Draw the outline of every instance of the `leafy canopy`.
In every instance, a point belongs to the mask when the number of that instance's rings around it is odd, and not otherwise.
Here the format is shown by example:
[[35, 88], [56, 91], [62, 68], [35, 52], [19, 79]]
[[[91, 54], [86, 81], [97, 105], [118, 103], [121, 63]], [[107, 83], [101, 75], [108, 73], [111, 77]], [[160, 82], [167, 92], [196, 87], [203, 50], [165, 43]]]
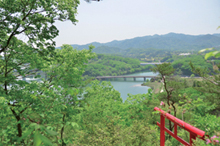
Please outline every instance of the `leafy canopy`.
[[73, 23], [78, 22], [75, 18], [77, 11], [77, 7], [79, 3], [79, 0], [46, 0], [48, 1], [42, 0], [1, 0], [0, 3], [0, 53], [4, 52], [9, 47], [12, 42], [13, 37], [25, 38], [27, 41], [27, 45], [40, 52], [43, 53], [42, 51], [54, 49], [55, 43], [54, 38], [58, 35], [59, 31], [54, 24], [56, 20], [62, 21], [69, 20]]

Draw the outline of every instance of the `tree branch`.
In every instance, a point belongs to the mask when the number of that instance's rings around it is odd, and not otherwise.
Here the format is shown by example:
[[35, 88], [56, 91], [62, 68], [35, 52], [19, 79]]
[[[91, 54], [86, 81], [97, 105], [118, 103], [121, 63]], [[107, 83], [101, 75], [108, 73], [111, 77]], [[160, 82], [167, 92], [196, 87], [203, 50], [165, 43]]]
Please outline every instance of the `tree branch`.
[[220, 85], [216, 82], [212, 81], [209, 79], [203, 76], [204, 79], [215, 85], [219, 86]]
[[[14, 33], [17, 32], [17, 31], [21, 24], [19, 24], [21, 23], [17, 24], [16, 28], [15, 28], [9, 37], [6, 44], [0, 51], [1, 54], [3, 51], [5, 51], [5, 50], [8, 46], [13, 36], [17, 34]], [[29, 12], [22, 18], [22, 21], [24, 21], [29, 15], [32, 10], [32, 7]]]

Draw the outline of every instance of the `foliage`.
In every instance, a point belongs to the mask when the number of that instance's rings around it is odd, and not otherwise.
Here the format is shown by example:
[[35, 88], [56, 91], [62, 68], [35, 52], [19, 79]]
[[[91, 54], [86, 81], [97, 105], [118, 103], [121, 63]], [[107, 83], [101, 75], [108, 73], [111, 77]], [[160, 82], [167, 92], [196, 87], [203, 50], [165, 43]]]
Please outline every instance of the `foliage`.
[[[220, 51], [216, 50], [215, 51], [211, 51], [211, 52], [205, 54], [205, 59], [207, 59], [213, 56], [214, 57], [218, 58], [219, 56], [220, 58]], [[199, 53], [201, 53], [207, 51], [213, 50], [215, 48], [205, 48], [207, 49], [200, 50]]]
[[[38, 0], [8, 1], [4, 0], [0, 2], [0, 15], [1, 19], [0, 23], [1, 33], [0, 51], [3, 55], [0, 59], [0, 119], [0, 133], [1, 145], [78, 145], [89, 144], [86, 142], [94, 142], [94, 144], [114, 144], [118, 143], [126, 145], [132, 144], [137, 145], [158, 145], [158, 135], [155, 126], [150, 125], [145, 121], [146, 115], [150, 109], [148, 105], [151, 101], [150, 94], [142, 95], [131, 97], [131, 101], [123, 104], [119, 93], [108, 83], [104, 83], [100, 86], [98, 82], [91, 83], [91, 87], [85, 87], [88, 82], [82, 75], [89, 60], [96, 56], [92, 51], [92, 47], [88, 50], [77, 51], [68, 45], [63, 45], [60, 50], [54, 50], [55, 43], [53, 39], [58, 35], [58, 31], [54, 24], [55, 20], [70, 20], [74, 23], [76, 22], [75, 17], [76, 11], [79, 1], [61, 0], [48, 0], [45, 4], [45, 1]], [[137, 60], [121, 59], [134, 65], [125, 67], [126, 72], [132, 67], [139, 68], [135, 71], [146, 69], [140, 66], [140, 62]], [[108, 140], [101, 142], [99, 137], [102, 130], [106, 135]], [[27, 37], [26, 43], [16, 38], [20, 35]], [[33, 81], [24, 80], [32, 78]], [[118, 133], [122, 135], [120, 140]], [[123, 135], [130, 132], [130, 135]], [[114, 57], [120, 60], [121, 58]]]
[[118, 56], [109, 55], [97, 54], [98, 57], [92, 60], [88, 65], [88, 66], [85, 71], [84, 75], [93, 76], [93, 77], [100, 76], [115, 76], [120, 75], [137, 72], [139, 71], [150, 70], [148, 69], [152, 66], [151, 65], [147, 66], [142, 66], [141, 67], [140, 62], [138, 59], [126, 58]]
[[[197, 82], [199, 83], [199, 87], [196, 87], [196, 89], [202, 92], [206, 93], [206, 98], [210, 99], [208, 101], [212, 103], [217, 105], [216, 108], [217, 109], [219, 110], [220, 108], [218, 105], [219, 105], [219, 94], [220, 96], [219, 89], [219, 79], [220, 81], [219, 72], [220, 74], [219, 68], [216, 68], [213, 73], [211, 77], [210, 74], [209, 76], [210, 72], [209, 70], [198, 67], [195, 67], [194, 63], [191, 62], [190, 64], [192, 68], [192, 71], [197, 74], [203, 78], [203, 81]], [[220, 67], [219, 64], [218, 67]]]
[[[177, 104], [180, 99], [177, 95], [179, 94], [179, 89], [180, 91], [183, 87], [183, 84], [179, 79], [178, 77], [173, 77], [173, 72], [174, 74], [175, 70], [171, 65], [171, 63], [162, 63], [164, 64], [159, 64], [155, 67], [151, 69], [154, 72], [158, 72], [160, 75], [161, 76], [164, 87], [164, 92], [159, 93], [160, 95], [160, 99], [162, 100], [160, 104], [165, 106], [165, 105], [163, 101], [165, 100], [167, 103], [169, 109], [167, 111], [170, 115], [171, 113], [171, 108], [173, 111], [173, 113], [176, 118], [177, 114]], [[169, 128], [172, 132], [173, 127], [171, 121], [169, 121]]]
[[[153, 94], [150, 88], [146, 94], [128, 95], [127, 100], [123, 103], [119, 92], [115, 90], [111, 84], [107, 82], [92, 81], [88, 86], [89, 81], [85, 79], [83, 75], [97, 76], [100, 75], [120, 75], [149, 69], [149, 66], [140, 66], [140, 61], [137, 59], [125, 58], [119, 56], [101, 55], [92, 60], [96, 55], [92, 51], [93, 47], [91, 46], [86, 50], [77, 51], [68, 45], [63, 45], [60, 49], [54, 50], [55, 43], [53, 39], [58, 35], [58, 29], [54, 26], [54, 22], [58, 20], [62, 21], [69, 20], [74, 23], [77, 22], [75, 18], [76, 10], [79, 0], [3, 0], [0, 3], [0, 54], [1, 52], [0, 64], [0, 145], [78, 145], [150, 145], [155, 146], [159, 145], [159, 128], [154, 121], [159, 121], [159, 116], [151, 111], [161, 102], [162, 108], [177, 117], [205, 131], [210, 135], [217, 135], [219, 131], [219, 74], [219, 66], [216, 65], [212, 71], [210, 64], [201, 59], [201, 56], [194, 56], [182, 58], [176, 60], [171, 52], [151, 49], [132, 49], [133, 45], [139, 45], [138, 48], [143, 48], [147, 45], [154, 48], [153, 41], [158, 41], [155, 48], [161, 48], [161, 44], [167, 49], [165, 42], [174, 42], [177, 44], [168, 49], [176, 49], [176, 45], [181, 44], [181, 37], [187, 42], [191, 36], [187, 36], [172, 34], [165, 36], [154, 36], [154, 38], [144, 38], [142, 44], [138, 38], [132, 43], [128, 43], [130, 48], [125, 51], [118, 50], [125, 53], [125, 56], [154, 61], [164, 58], [164, 61], [174, 60], [173, 64], [169, 63], [158, 65], [152, 69], [155, 72], [159, 72], [164, 84], [163, 92], [157, 94]], [[191, 75], [189, 66], [186, 65], [190, 60], [198, 65], [190, 64], [193, 73], [201, 76], [205, 80], [197, 80], [190, 83], [177, 77], [172, 76], [176, 68], [180, 68], [183, 72]], [[206, 35], [193, 40], [201, 43], [193, 48], [199, 48], [204, 45], [202, 40], [206, 40], [211, 37], [210, 44], [214, 44], [220, 41], [218, 37]], [[118, 51], [117, 47], [111, 50], [113, 44], [122, 49], [128, 48], [126, 43], [123, 46], [123, 41], [113, 41], [108, 49], [112, 53]], [[169, 138], [166, 143], [174, 145], [180, 144]], [[209, 139], [212, 144], [217, 143], [217, 138], [213, 136]], [[26, 43], [17, 38], [22, 35], [28, 39]], [[96, 50], [106, 54], [105, 47], [102, 46]], [[180, 131], [180, 135], [187, 139], [183, 131]], [[188, 46], [183, 44], [177, 47], [187, 48]], [[200, 145], [204, 145], [204, 142], [196, 141]], [[32, 77], [33, 81], [24, 80]], [[168, 107], [161, 100], [167, 101]], [[210, 70], [213, 76], [209, 76]]]
[[[1, 66], [1, 96], [4, 97], [2, 103], [4, 103], [3, 109], [4, 113], [1, 115], [1, 119], [6, 119], [1, 122], [2, 133], [1, 138], [3, 143], [6, 144], [14, 143], [18, 144], [20, 142], [24, 144], [33, 144], [33, 137], [34, 139], [34, 143], [39, 143], [39, 146], [47, 138], [41, 134], [48, 130], [48, 128], [53, 131], [56, 129], [57, 133], [60, 133], [61, 137], [61, 141], [63, 141], [63, 132], [64, 126], [72, 114], [76, 114], [78, 112], [77, 108], [79, 99], [78, 98], [85, 83], [83, 81], [82, 75], [87, 63], [94, 55], [91, 51], [93, 49], [80, 51], [74, 50], [70, 45], [64, 45], [61, 50], [56, 50], [56, 57], [52, 58], [50, 56], [46, 57], [51, 61], [48, 61], [43, 58], [36, 53], [30, 51], [30, 56], [27, 50], [23, 49], [15, 50], [20, 52], [25, 51], [27, 54], [23, 53], [23, 57], [19, 58], [17, 54], [9, 53], [10, 49], [7, 49], [8, 53], [4, 53], [4, 57], [0, 59], [2, 63]], [[42, 80], [41, 82], [34, 81], [28, 82], [17, 79], [21, 76], [26, 76], [30, 74]], [[46, 79], [40, 77], [37, 73], [37, 68], [47, 73]], [[27, 64], [23, 70], [24, 66], [16, 66], [19, 63]], [[59, 139], [55, 139], [51, 140], [58, 143]], [[47, 132], [43, 135], [48, 134], [48, 137], [52, 132]], [[35, 124], [34, 129], [30, 126]], [[46, 140], [49, 144], [50, 140]]]
[[154, 125], [148, 123], [153, 121], [148, 115], [154, 106], [156, 101], [153, 101], [152, 96], [151, 90], [149, 90], [147, 94], [129, 95], [128, 99], [123, 103], [118, 91], [114, 90], [110, 83], [106, 82], [102, 82], [100, 85], [98, 81], [93, 81], [89, 87], [85, 91], [86, 105], [85, 103], [83, 112], [75, 117], [76, 121], [81, 128], [77, 131], [75, 136], [74, 134], [74, 140], [77, 145], [158, 145], [159, 140], [159, 136], [157, 133], [157, 129]]
[[179, 57], [179, 59], [175, 60], [172, 62], [172, 66], [176, 69], [180, 69], [182, 71], [182, 75], [185, 75], [190, 76], [193, 72], [191, 70], [191, 66], [189, 64], [190, 61], [193, 62], [196, 67], [205, 68], [206, 68], [211, 71], [213, 71], [213, 68], [211, 64], [207, 62], [206, 61], [201, 55], [190, 55], [192, 56], [184, 57]]
[[171, 55], [175, 53], [176, 52], [172, 52], [169, 50], [162, 49], [148, 48], [129, 48], [125, 50], [120, 54], [123, 56], [134, 58], [137, 58], [142, 61], [153, 62], [159, 62], [159, 61], [163, 62], [165, 61], [161, 58], [163, 58], [167, 56], [173, 56]]
[[[1, 55], [0, 62], [0, 92], [2, 108], [1, 115], [1, 143], [4, 145], [40, 145], [43, 143], [51, 146], [52, 142], [65, 144], [65, 140], [63, 134], [65, 125], [72, 115], [78, 112], [78, 96], [82, 91], [81, 89], [85, 83], [82, 77], [86, 64], [94, 55], [92, 49], [80, 51], [73, 50], [70, 46], [64, 45], [61, 50], [54, 51], [55, 43], [53, 39], [57, 36], [59, 31], [54, 24], [56, 20], [62, 21], [69, 20], [73, 23], [78, 22], [75, 18], [76, 10], [79, 0], [49, 0], [45, 1], [39, 0], [4, 0], [0, 2], [0, 40], [0, 51]], [[39, 82], [35, 81], [27, 82], [21, 79], [29, 78], [32, 77], [36, 78]], [[23, 36], [27, 39], [25, 43], [18, 39], [19, 36]], [[56, 138], [57, 133], [60, 133], [60, 138]], [[46, 76], [41, 75], [42, 70]]]
[[45, 1], [39, 0], [2, 0], [0, 3], [0, 32], [1, 36], [0, 47], [0, 53], [6, 51], [9, 46], [13, 44], [13, 38], [22, 35], [28, 38], [27, 46], [32, 48], [33, 51], [37, 51], [43, 55], [45, 53], [54, 49], [55, 43], [53, 39], [57, 36], [59, 31], [54, 24], [56, 20], [62, 21], [69, 20], [74, 23], [78, 20], [75, 19], [76, 9], [80, 1], [76, 0], [49, 0]]

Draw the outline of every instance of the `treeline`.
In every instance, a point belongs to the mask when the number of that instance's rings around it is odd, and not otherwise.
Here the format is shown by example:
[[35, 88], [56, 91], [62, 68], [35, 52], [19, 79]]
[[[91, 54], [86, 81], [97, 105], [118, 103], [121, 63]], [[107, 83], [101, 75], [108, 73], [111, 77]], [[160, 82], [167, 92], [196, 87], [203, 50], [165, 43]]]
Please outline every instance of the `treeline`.
[[199, 55], [191, 55], [189, 56], [179, 56], [173, 57], [174, 59], [173, 63], [172, 61], [172, 65], [178, 72], [179, 70], [179, 74], [189, 76], [193, 74], [192, 71], [192, 70], [189, 63], [192, 62], [193, 62], [194, 65], [200, 68], [206, 69], [212, 72], [213, 72], [213, 64], [210, 63], [210, 61], [208, 61], [203, 58], [203, 56]]
[[[144, 71], [150, 71], [150, 70], [154, 65], [141, 66], [140, 63], [140, 59], [145, 56], [145, 60], [147, 60], [147, 55], [150, 63], [150, 61], [154, 61], [156, 62], [160, 60], [162, 62], [172, 62], [172, 67], [176, 70], [174, 74], [177, 74], [183, 76], [189, 76], [193, 74], [192, 70], [189, 63], [192, 62], [198, 67], [209, 70], [212, 74], [213, 73], [213, 69], [220, 61], [215, 59], [216, 60], [205, 60], [202, 55], [194, 54], [186, 56], [172, 55], [171, 52], [155, 50], [148, 54], [143, 51], [141, 56], [139, 58], [137, 57], [140, 52], [141, 54], [140, 49], [135, 55], [135, 51], [131, 48], [131, 52], [125, 55], [131, 54], [130, 57], [134, 57], [135, 58], [131, 58], [114, 55], [99, 54], [98, 53], [96, 58], [91, 60], [90, 61], [84, 73], [84, 75], [93, 76], [91, 77], [102, 76], [115, 76]], [[158, 57], [154, 57], [158, 55]]]
[[161, 62], [171, 62], [173, 67], [176, 71], [175, 70], [175, 74], [186, 76], [189, 76], [193, 74], [192, 69], [190, 66], [190, 62], [193, 62], [193, 64], [200, 68], [205, 69], [211, 71], [212, 74], [213, 72], [215, 67], [217, 67], [216, 65], [220, 63], [220, 60], [216, 59], [218, 58], [211, 58], [207, 60], [204, 59], [204, 56], [197, 54], [193, 54], [185, 56], [175, 55], [171, 55], [167, 56], [162, 59], [161, 58]]
[[147, 48], [149, 49], [141, 48], [129, 48], [128, 50], [127, 48], [123, 54], [123, 56], [127, 57], [136, 58], [142, 61], [153, 62], [157, 62], [161, 60], [161, 59], [165, 57], [174, 55], [177, 52], [173, 52], [169, 50], [161, 49]]
[[162, 49], [148, 48], [134, 48], [122, 49], [114, 47], [100, 46], [98, 47], [93, 49], [93, 52], [99, 54], [104, 54], [120, 56], [124, 57], [135, 58], [139, 59], [140, 61], [153, 62], [161, 60], [166, 57], [169, 56], [176, 55], [180, 53], [186, 52], [188, 51], [174, 51]]
[[102, 76], [116, 76], [121, 75], [143, 71], [149, 70], [152, 66], [152, 65], [145, 66], [141, 66], [140, 63], [141, 62], [137, 59], [129, 58], [120, 57], [122, 56], [110, 55], [99, 54], [98, 53], [97, 58], [91, 60], [86, 69], [84, 73], [84, 75], [93, 76], [91, 77]]

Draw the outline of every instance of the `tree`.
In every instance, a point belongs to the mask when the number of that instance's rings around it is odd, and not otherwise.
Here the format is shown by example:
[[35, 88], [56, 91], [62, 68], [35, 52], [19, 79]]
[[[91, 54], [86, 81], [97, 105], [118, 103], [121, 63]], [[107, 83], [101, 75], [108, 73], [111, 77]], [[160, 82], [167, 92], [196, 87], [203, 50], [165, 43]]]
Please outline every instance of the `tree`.
[[[171, 63], [162, 63], [164, 64], [159, 64], [155, 67], [151, 69], [154, 73], [156, 73], [158, 72], [162, 78], [162, 80], [165, 92], [160, 93], [165, 95], [161, 96], [166, 100], [167, 100], [167, 104], [169, 107], [168, 113], [171, 113], [171, 109], [172, 107], [174, 111], [174, 115], [176, 118], [177, 111], [176, 106], [175, 104], [179, 102], [178, 93], [179, 91], [183, 86], [181, 82], [178, 78], [173, 77], [173, 72], [174, 74], [175, 70], [172, 66]], [[172, 130], [173, 128], [171, 124], [171, 121], [169, 121], [169, 129]]]
[[167, 82], [167, 77], [168, 79], [170, 75], [171, 76], [174, 72], [175, 71], [171, 65], [171, 63], [162, 63], [164, 64], [155, 65], [157, 66], [151, 69], [154, 73], [157, 73], [158, 72], [162, 78], [162, 81], [164, 85], [164, 88], [167, 94], [167, 103], [170, 107], [171, 105], [170, 101], [172, 93], [174, 89], [172, 87], [168, 87]]
[[199, 66], [203, 68], [207, 68], [212, 71], [213, 71], [212, 69], [212, 65], [210, 63], [206, 62], [206, 60], [200, 55], [193, 55], [189, 57], [179, 58], [179, 59], [172, 62], [172, 66], [176, 69], [180, 69], [181, 70], [183, 75], [185, 75], [190, 76], [192, 73], [191, 68], [189, 64], [190, 60], [191, 61], [197, 66]]
[[48, 1], [40, 0], [2, 0], [0, 3], [0, 45], [0, 53], [6, 51], [13, 42], [14, 37], [18, 37], [22, 36], [27, 38], [27, 46], [31, 47], [33, 51], [41, 52], [39, 53], [43, 54], [49, 51], [54, 50], [55, 42], [53, 39], [57, 36], [59, 32], [57, 28], [56, 28], [54, 24], [56, 20], [62, 21], [69, 20], [73, 23], [78, 22], [75, 18], [76, 13], [78, 4], [79, 4], [79, 0], [46, 0]]
[[217, 64], [218, 68], [216, 68], [214, 69], [214, 73], [210, 73], [210, 72], [211, 71], [206, 68], [197, 67], [194, 63], [190, 62], [190, 66], [191, 66], [193, 72], [203, 78], [203, 80], [201, 81], [197, 81], [197, 85], [196, 89], [199, 91], [203, 92], [204, 93], [209, 93], [207, 94], [206, 94], [206, 98], [207, 102], [210, 102], [215, 105], [215, 104], [217, 105], [216, 109], [219, 110], [220, 110], [219, 102], [220, 92], [220, 72], [219, 70], [220, 64]]
[[[0, 60], [0, 97], [1, 111], [0, 110], [1, 125], [0, 130], [1, 144], [6, 145], [12, 144], [19, 145], [41, 145], [43, 143], [50, 145], [51, 141], [65, 145], [64, 136], [65, 125], [70, 118], [72, 114], [78, 113], [79, 97], [82, 92], [82, 88], [86, 83], [82, 77], [86, 64], [94, 55], [91, 51], [93, 47], [91, 45], [89, 50], [76, 51], [70, 46], [66, 45], [62, 46], [62, 50], [55, 50], [55, 43], [53, 39], [57, 36], [59, 31], [54, 25], [56, 20], [62, 21], [69, 20], [75, 24], [76, 21], [75, 16], [79, 0], [73, 0], [2, 0], [0, 3], [0, 51], [1, 55]], [[36, 81], [28, 82], [20, 80], [31, 76], [41, 81], [39, 82]], [[25, 43], [24, 41], [17, 39], [22, 37], [21, 36], [27, 38]], [[46, 73], [46, 77], [40, 76], [42, 71]], [[60, 139], [55, 137], [60, 132]]]
[[[215, 66], [213, 63], [213, 68], [214, 72], [210, 73], [210, 70], [195, 66], [195, 64], [191, 62], [190, 61], [190, 65], [191, 67], [193, 72], [197, 74], [204, 79], [200, 85], [201, 87], [196, 88], [196, 89], [205, 93], [210, 93], [213, 95], [212, 98], [208, 98], [211, 99], [212, 99], [213, 104], [217, 103], [219, 103], [219, 98], [220, 94], [219, 89], [220, 91], [220, 72], [219, 67], [220, 69], [220, 63], [217, 63]], [[210, 51], [210, 52], [206, 53], [204, 57], [206, 60], [211, 57], [215, 57], [216, 58], [220, 57], [220, 51], [214, 49], [216, 48], [205, 48], [207, 49], [200, 50], [199, 53], [202, 53], [206, 51]], [[220, 107], [218, 106], [217, 109], [220, 110]], [[217, 28], [218, 30], [220, 27], [220, 26]], [[212, 51], [210, 50], [214, 50], [215, 51]], [[212, 74], [212, 76], [209, 75]], [[210, 99], [209, 101], [211, 101]], [[216, 104], [218, 105], [220, 104]]]
[[157, 128], [149, 125], [148, 121], [153, 120], [149, 115], [154, 107], [158, 101], [153, 100], [152, 95], [152, 91], [153, 90], [149, 89], [147, 94], [130, 95], [124, 103], [123, 103], [119, 92], [114, 89], [110, 82], [102, 82], [94, 81], [86, 88], [85, 92], [84, 97], [86, 97], [86, 102], [83, 106], [83, 112], [82, 112], [76, 116], [75, 120], [82, 128], [77, 131], [73, 139], [77, 139], [78, 141], [77, 145], [141, 145], [158, 145], [159, 140], [158, 139], [159, 135], [156, 134]]
[[[45, 138], [41, 133], [56, 135], [52, 133], [60, 133], [63, 146], [65, 144], [63, 140], [64, 127], [73, 114], [78, 113], [79, 97], [82, 92], [82, 88], [87, 84], [83, 80], [82, 75], [86, 67], [85, 63], [95, 55], [92, 52], [92, 47], [88, 50], [77, 51], [68, 45], [63, 45], [61, 50], [59, 49], [55, 50], [56, 54], [56, 59], [48, 61], [42, 59], [39, 55], [39, 53], [32, 53], [29, 59], [28, 49], [24, 48], [19, 51], [26, 51], [27, 54], [24, 53], [20, 60], [17, 54], [5, 53], [4, 58], [1, 59], [1, 75], [0, 79], [1, 87], [1, 94], [0, 94], [3, 106], [3, 112], [1, 115], [1, 119], [6, 119], [1, 122], [1, 129], [5, 131], [5, 124], [10, 127], [6, 133], [2, 133], [1, 136], [6, 140], [2, 142], [19, 144], [19, 141], [24, 144], [31, 144], [30, 140], [33, 133], [35, 139], [35, 143], [45, 143]], [[30, 82], [19, 80], [16, 77], [30, 74], [41, 79], [41, 82], [34, 81]], [[24, 59], [28, 64], [25, 69], [21, 69], [18, 65], [16, 72], [11, 72], [7, 73], [7, 69], [15, 69], [14, 64], [15, 65]], [[36, 74], [36, 66], [47, 74], [47, 78], [45, 79]], [[55, 132], [48, 132], [49, 129], [57, 131]], [[55, 130], [55, 127], [61, 127]], [[7, 133], [11, 133], [11, 136]], [[17, 62], [15, 63], [15, 58]], [[56, 140], [53, 141], [59, 142]]]

